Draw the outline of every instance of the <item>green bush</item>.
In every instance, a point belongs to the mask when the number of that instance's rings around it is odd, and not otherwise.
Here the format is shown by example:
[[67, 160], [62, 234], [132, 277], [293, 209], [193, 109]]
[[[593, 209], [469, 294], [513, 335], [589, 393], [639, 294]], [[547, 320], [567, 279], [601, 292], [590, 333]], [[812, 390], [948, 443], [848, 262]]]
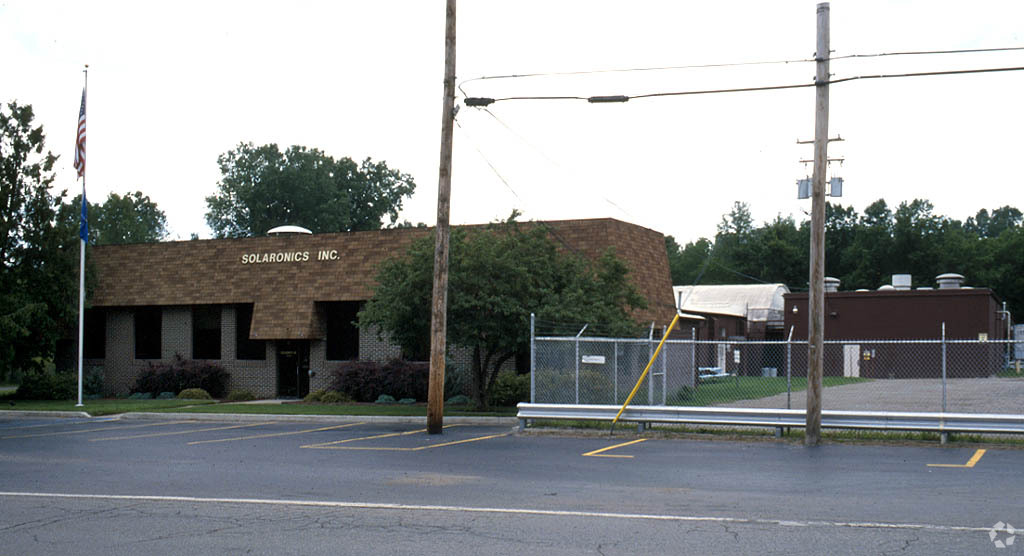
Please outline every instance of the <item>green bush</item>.
[[327, 390], [324, 389], [320, 389], [309, 393], [304, 397], [304, 402], [320, 402], [323, 395], [327, 393]]
[[[631, 382], [620, 380], [618, 393], [620, 398], [615, 399], [615, 385], [609, 373], [594, 369], [582, 368], [579, 372], [579, 404], [610, 404], [621, 403], [635, 384]], [[576, 403], [576, 371], [572, 368], [554, 369], [550, 368], [538, 370], [536, 381], [537, 403]], [[642, 388], [641, 392], [646, 399], [646, 388]], [[639, 399], [634, 401], [639, 404]]]
[[[614, 397], [615, 393], [613, 379], [608, 372], [595, 369], [581, 369], [580, 374], [580, 404], [616, 404]], [[620, 392], [620, 396], [628, 395], [634, 384], [630, 384], [626, 385], [620, 384], [620, 388], [625, 387], [625, 393]]]
[[226, 400], [234, 402], [245, 401], [252, 401], [256, 399], [256, 397], [251, 391], [245, 390], [233, 390], [228, 393]]
[[416, 400], [412, 398], [403, 398], [397, 401], [397, 403], [407, 405], [415, 404]]
[[528, 374], [520, 375], [513, 371], [502, 371], [498, 375], [492, 388], [490, 396], [490, 405], [502, 407], [514, 406], [521, 402], [529, 401], [530, 393], [530, 378]]
[[183, 359], [180, 355], [176, 355], [170, 363], [149, 364], [148, 368], [138, 377], [132, 392], [148, 392], [154, 395], [164, 391], [179, 392], [186, 389], [199, 388], [204, 390], [214, 397], [220, 398], [225, 395], [230, 376], [221, 366], [207, 362], [202, 362]]
[[139, 400], [148, 400], [153, 398], [152, 394], [148, 392], [135, 392], [130, 395], [128, 399]]
[[206, 390], [199, 388], [188, 388], [180, 392], [177, 397], [179, 399], [212, 399], [211, 395]]
[[333, 372], [333, 380], [329, 389], [349, 394], [354, 400], [361, 402], [372, 402], [384, 393], [401, 398], [411, 397], [418, 399], [426, 399], [429, 373], [429, 364], [425, 362], [413, 362], [395, 359], [383, 365], [368, 361], [355, 361], [340, 363]]
[[452, 397], [448, 399], [445, 403], [448, 405], [469, 405], [473, 402], [471, 400], [468, 396], [461, 394]]
[[694, 400], [695, 394], [694, 388], [688, 386], [684, 386], [668, 397], [667, 402], [668, 405], [683, 405]]
[[464, 366], [455, 364], [450, 358], [446, 360], [444, 392], [445, 399], [446, 398], [462, 395], [468, 395], [470, 388], [470, 379], [468, 371]]
[[102, 395], [104, 392], [104, 370], [102, 366], [93, 365], [84, 368], [83, 376], [83, 392], [87, 395]]
[[61, 373], [53, 374], [41, 371], [37, 372], [25, 373], [19, 386], [14, 395], [15, 399], [30, 400], [68, 400], [77, 399], [77, 374]]
[[396, 402], [395, 398], [389, 395], [385, 394], [381, 394], [374, 403], [381, 404], [392, 404]]
[[351, 403], [352, 401], [351, 397], [341, 392], [330, 390], [324, 391], [319, 400], [322, 403]]
[[163, 400], [167, 399], [175, 399], [175, 394], [172, 392], [162, 392], [155, 398]]

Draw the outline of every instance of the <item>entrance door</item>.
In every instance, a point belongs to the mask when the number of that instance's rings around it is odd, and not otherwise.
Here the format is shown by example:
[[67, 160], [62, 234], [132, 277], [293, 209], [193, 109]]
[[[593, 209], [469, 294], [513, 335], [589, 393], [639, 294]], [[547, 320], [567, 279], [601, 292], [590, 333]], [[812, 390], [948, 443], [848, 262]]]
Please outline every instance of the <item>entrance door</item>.
[[304, 340], [286, 340], [277, 342], [277, 391], [279, 397], [296, 397], [301, 398], [307, 395], [309, 391], [309, 342]]
[[844, 377], [860, 377], [860, 370], [859, 366], [860, 362], [860, 349], [859, 345], [843, 345], [843, 361]]

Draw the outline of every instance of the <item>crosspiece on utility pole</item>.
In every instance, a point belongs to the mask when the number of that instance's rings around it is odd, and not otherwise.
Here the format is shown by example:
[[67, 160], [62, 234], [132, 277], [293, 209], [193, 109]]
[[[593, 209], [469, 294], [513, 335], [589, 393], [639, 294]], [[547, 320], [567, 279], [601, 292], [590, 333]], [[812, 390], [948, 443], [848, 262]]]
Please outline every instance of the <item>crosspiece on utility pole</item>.
[[[814, 144], [815, 140], [797, 140], [796, 143], [799, 144]], [[840, 136], [835, 137], [837, 138], [832, 138], [828, 139], [828, 142], [846, 141]]]

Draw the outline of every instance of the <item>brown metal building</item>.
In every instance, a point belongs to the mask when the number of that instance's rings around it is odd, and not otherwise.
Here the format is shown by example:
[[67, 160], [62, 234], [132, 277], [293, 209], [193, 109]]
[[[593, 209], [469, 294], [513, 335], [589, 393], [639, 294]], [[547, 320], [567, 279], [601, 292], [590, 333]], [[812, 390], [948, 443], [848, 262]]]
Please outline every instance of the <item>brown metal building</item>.
[[[940, 340], [944, 323], [946, 340], [1007, 340], [1006, 326], [1000, 300], [991, 289], [962, 287], [962, 275], [941, 275], [939, 289], [923, 288], [911, 290], [907, 276], [907, 286], [898, 289], [888, 285], [876, 291], [833, 291], [825, 293], [825, 339], [842, 343], [825, 345], [826, 375], [851, 376], [850, 368], [856, 368], [856, 376], [875, 378], [935, 378], [941, 376], [941, 351], [935, 345], [874, 343], [870, 340]], [[998, 372], [1003, 365], [1005, 346], [1001, 344], [957, 344], [947, 350], [948, 368], [954, 370], [950, 377], [984, 377]], [[785, 295], [785, 330], [793, 329], [793, 340], [805, 341], [808, 336], [808, 293], [790, 293]], [[794, 370], [806, 368], [806, 351], [794, 350]]]
[[[342, 361], [358, 359], [383, 361], [399, 356], [399, 347], [378, 340], [377, 333], [352, 326], [361, 304], [371, 297], [379, 264], [390, 257], [403, 254], [414, 240], [431, 233], [426, 227], [361, 232], [192, 241], [93, 247], [89, 254], [98, 279], [86, 317], [86, 365], [103, 367], [107, 394], [125, 393], [150, 362], [166, 362], [175, 357], [215, 361], [231, 374], [230, 389], [247, 389], [260, 396], [299, 396], [327, 385], [331, 370]], [[611, 247], [628, 265], [632, 282], [650, 306], [634, 315], [639, 321], [667, 324], [675, 312], [664, 237], [656, 231], [612, 219], [595, 219], [523, 223], [546, 226], [558, 246], [595, 259]]]

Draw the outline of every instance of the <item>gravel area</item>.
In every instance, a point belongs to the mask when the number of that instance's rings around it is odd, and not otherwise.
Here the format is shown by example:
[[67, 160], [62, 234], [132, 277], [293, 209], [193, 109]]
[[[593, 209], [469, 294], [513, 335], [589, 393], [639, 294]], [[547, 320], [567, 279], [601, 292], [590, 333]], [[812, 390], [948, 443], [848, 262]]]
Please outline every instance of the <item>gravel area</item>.
[[[835, 410], [917, 411], [934, 412], [942, 410], [942, 379], [877, 379], [866, 382], [823, 388], [822, 409]], [[947, 381], [947, 412], [969, 413], [1024, 414], [1024, 379], [1012, 378], [981, 378], [977, 379], [951, 379]], [[738, 401], [721, 405], [729, 407], [786, 408], [786, 393], [758, 399]], [[797, 391], [792, 393], [792, 409], [802, 409], [806, 408], [806, 391]]]

